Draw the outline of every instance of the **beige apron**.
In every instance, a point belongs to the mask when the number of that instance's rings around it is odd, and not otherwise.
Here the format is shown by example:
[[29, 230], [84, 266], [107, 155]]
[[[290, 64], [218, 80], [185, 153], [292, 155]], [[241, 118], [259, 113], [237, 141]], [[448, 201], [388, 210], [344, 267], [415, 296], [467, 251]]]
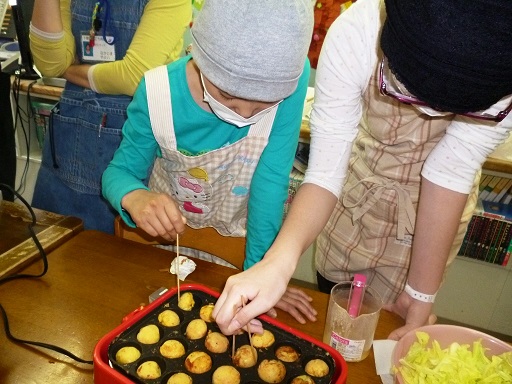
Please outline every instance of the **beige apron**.
[[172, 116], [171, 98], [167, 68], [163, 66], [150, 71], [146, 75], [149, 114], [154, 135], [162, 151], [162, 157], [156, 160], [150, 179], [149, 186], [152, 191], [167, 193], [175, 199], [182, 213], [187, 219], [187, 224], [194, 228], [213, 227], [221, 234], [227, 236], [244, 237], [246, 233], [247, 209], [251, 181], [261, 155], [267, 144], [278, 106], [274, 108], [257, 123], [251, 126], [246, 137], [230, 145], [196, 156], [187, 156], [178, 151]]
[[[323, 277], [334, 282], [349, 280], [358, 272], [366, 274], [371, 285], [381, 293], [385, 302], [393, 302], [404, 287], [410, 262], [411, 246], [418, 200], [421, 172], [425, 159], [443, 136], [451, 120], [447, 118], [422, 119], [418, 111], [387, 96], [382, 96], [378, 91], [378, 64], [364, 95], [364, 108], [358, 134], [353, 145], [348, 175], [341, 195], [328, 223], [317, 240], [315, 259], [316, 268]], [[475, 207], [480, 173], [476, 179], [462, 218], [457, 235], [451, 249], [448, 265], [452, 262], [458, 251]]]

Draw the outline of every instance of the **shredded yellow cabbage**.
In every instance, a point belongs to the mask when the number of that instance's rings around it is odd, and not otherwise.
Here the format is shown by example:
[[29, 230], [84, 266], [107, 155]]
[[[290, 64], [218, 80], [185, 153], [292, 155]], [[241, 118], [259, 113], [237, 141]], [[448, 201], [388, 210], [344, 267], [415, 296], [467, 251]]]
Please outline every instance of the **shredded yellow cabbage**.
[[431, 347], [427, 347], [429, 336], [427, 332], [416, 332], [417, 341], [412, 345], [404, 358], [400, 359], [400, 367], [393, 366], [394, 373], [400, 372], [406, 384], [493, 384], [512, 383], [512, 352], [507, 352], [500, 355], [488, 357], [485, 354], [486, 350], [480, 340], [474, 342], [472, 346], [464, 344], [453, 343], [443, 350], [437, 341], [433, 339]]

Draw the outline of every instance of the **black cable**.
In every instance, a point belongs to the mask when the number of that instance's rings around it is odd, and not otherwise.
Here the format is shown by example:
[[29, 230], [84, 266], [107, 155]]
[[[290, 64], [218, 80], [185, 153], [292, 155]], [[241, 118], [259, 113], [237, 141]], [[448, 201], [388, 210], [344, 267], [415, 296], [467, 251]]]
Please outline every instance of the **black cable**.
[[[13, 129], [15, 134], [18, 129], [18, 122], [21, 126], [21, 127], [25, 141], [25, 146], [27, 152], [29, 149], [29, 145], [27, 137], [26, 130], [24, 129], [22, 112], [20, 107], [19, 102], [21, 83], [19, 76], [15, 76], [12, 89], [13, 96], [15, 107], [14, 125]], [[21, 193], [23, 192], [22, 187], [24, 186], [23, 181], [25, 176], [28, 172], [28, 163], [25, 163], [24, 169], [22, 174], [20, 178], [20, 185], [15, 189]], [[20, 140], [17, 140], [20, 147], [21, 147]]]
[[67, 356], [78, 362], [86, 364], [93, 364], [93, 361], [85, 360], [78, 357], [72, 353], [65, 349], [54, 345], [40, 342], [21, 339], [13, 336], [10, 332], [8, 320], [7, 315], [2, 305], [0, 303], [0, 311], [3, 319], [5, 332], [8, 339], [14, 342], [27, 344], [43, 348], [49, 349]]
[[[7, 276], [0, 278], [0, 284], [16, 279], [25, 278], [39, 278], [46, 274], [48, 267], [48, 263], [47, 256], [34, 231], [34, 227], [37, 223], [36, 217], [29, 203], [16, 191], [7, 184], [0, 183], [0, 189], [5, 188], [12, 192], [27, 208], [29, 210], [32, 220], [28, 225], [29, 232], [33, 240], [41, 255], [43, 263], [43, 271], [39, 274], [31, 275], [33, 274], [18, 274]], [[0, 306], [0, 310], [3, 320], [5, 333], [8, 339], [13, 342], [26, 344], [48, 349], [60, 353], [69, 357], [78, 362], [86, 364], [93, 364], [93, 361], [81, 359], [67, 350], [55, 345], [34, 341], [26, 340], [13, 336], [10, 330], [7, 314], [1, 303]]]
[[[21, 127], [25, 141], [26, 157], [27, 158], [24, 167], [23, 172], [20, 178], [20, 184], [16, 191], [23, 193], [24, 189], [25, 189], [26, 179], [28, 173], [30, 153], [30, 137], [31, 139], [30, 130], [30, 111], [24, 112], [20, 105], [21, 80], [18, 73], [16, 73], [14, 82], [13, 83], [12, 91], [14, 96], [15, 105], [16, 109], [14, 127], [15, 132], [18, 128], [18, 121]], [[31, 88], [35, 83], [35, 81], [29, 85], [29, 93]], [[29, 128], [27, 137], [27, 131], [25, 128], [25, 122]]]
[[54, 134], [54, 118], [55, 114], [59, 114], [60, 112], [59, 107], [60, 109], [60, 105], [58, 102], [51, 110], [50, 114], [49, 125], [49, 131], [48, 138], [50, 142], [51, 153], [53, 166], [56, 170], [57, 169], [59, 168], [56, 157], [55, 145]]
[[[35, 80], [28, 84], [27, 91], [27, 98], [25, 107], [28, 130], [28, 138], [26, 132], [25, 135], [27, 144], [26, 149], [26, 156], [24, 169], [22, 174], [20, 178], [20, 184], [17, 191], [23, 191], [19, 193], [22, 193], [25, 191], [27, 181], [27, 177], [30, 164], [31, 146], [32, 136], [31, 121], [33, 121], [33, 124], [37, 126], [35, 119], [35, 113], [32, 102], [31, 93], [32, 87], [38, 82]], [[22, 122], [22, 128], [25, 133], [25, 128]]]
[[32, 239], [33, 239], [36, 246], [40, 252], [43, 263], [43, 270], [40, 274], [36, 275], [26, 274], [18, 274], [7, 276], [0, 278], [0, 284], [16, 279], [21, 278], [38, 278], [43, 276], [47, 272], [48, 268], [48, 262], [46, 254], [37, 237], [35, 232], [33, 228], [37, 223], [35, 214], [32, 209], [29, 203], [16, 191], [7, 184], [0, 183], [0, 188], [6, 188], [9, 190], [27, 207], [32, 218], [32, 222], [28, 224], [28, 228]]

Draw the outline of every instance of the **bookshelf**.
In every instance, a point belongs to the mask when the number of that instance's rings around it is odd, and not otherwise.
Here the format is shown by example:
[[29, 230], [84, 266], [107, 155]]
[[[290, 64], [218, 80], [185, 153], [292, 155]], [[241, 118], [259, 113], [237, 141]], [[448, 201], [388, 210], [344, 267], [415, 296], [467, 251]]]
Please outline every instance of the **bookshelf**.
[[507, 267], [512, 250], [512, 175], [505, 175], [490, 171], [485, 170], [482, 174], [480, 182], [478, 203], [473, 216], [470, 222], [463, 242], [458, 254], [461, 256], [500, 266]]

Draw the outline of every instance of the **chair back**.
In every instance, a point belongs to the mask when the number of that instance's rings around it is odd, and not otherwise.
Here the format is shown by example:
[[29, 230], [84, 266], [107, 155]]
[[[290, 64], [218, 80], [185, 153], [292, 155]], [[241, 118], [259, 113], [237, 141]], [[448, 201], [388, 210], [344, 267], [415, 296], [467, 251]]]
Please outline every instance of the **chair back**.
[[[179, 236], [179, 243], [180, 247], [185, 247], [202, 251], [218, 257], [230, 263], [239, 269], [243, 269], [243, 264], [245, 257], [245, 249], [246, 241], [245, 237], [230, 237], [219, 234], [215, 229], [210, 227], [206, 228], [196, 229], [187, 226], [186, 231]], [[175, 241], [170, 241], [160, 237], [155, 237], [151, 236], [141, 229], [129, 227], [120, 216], [116, 216], [114, 224], [115, 236], [141, 243], [151, 245], [176, 245]]]

